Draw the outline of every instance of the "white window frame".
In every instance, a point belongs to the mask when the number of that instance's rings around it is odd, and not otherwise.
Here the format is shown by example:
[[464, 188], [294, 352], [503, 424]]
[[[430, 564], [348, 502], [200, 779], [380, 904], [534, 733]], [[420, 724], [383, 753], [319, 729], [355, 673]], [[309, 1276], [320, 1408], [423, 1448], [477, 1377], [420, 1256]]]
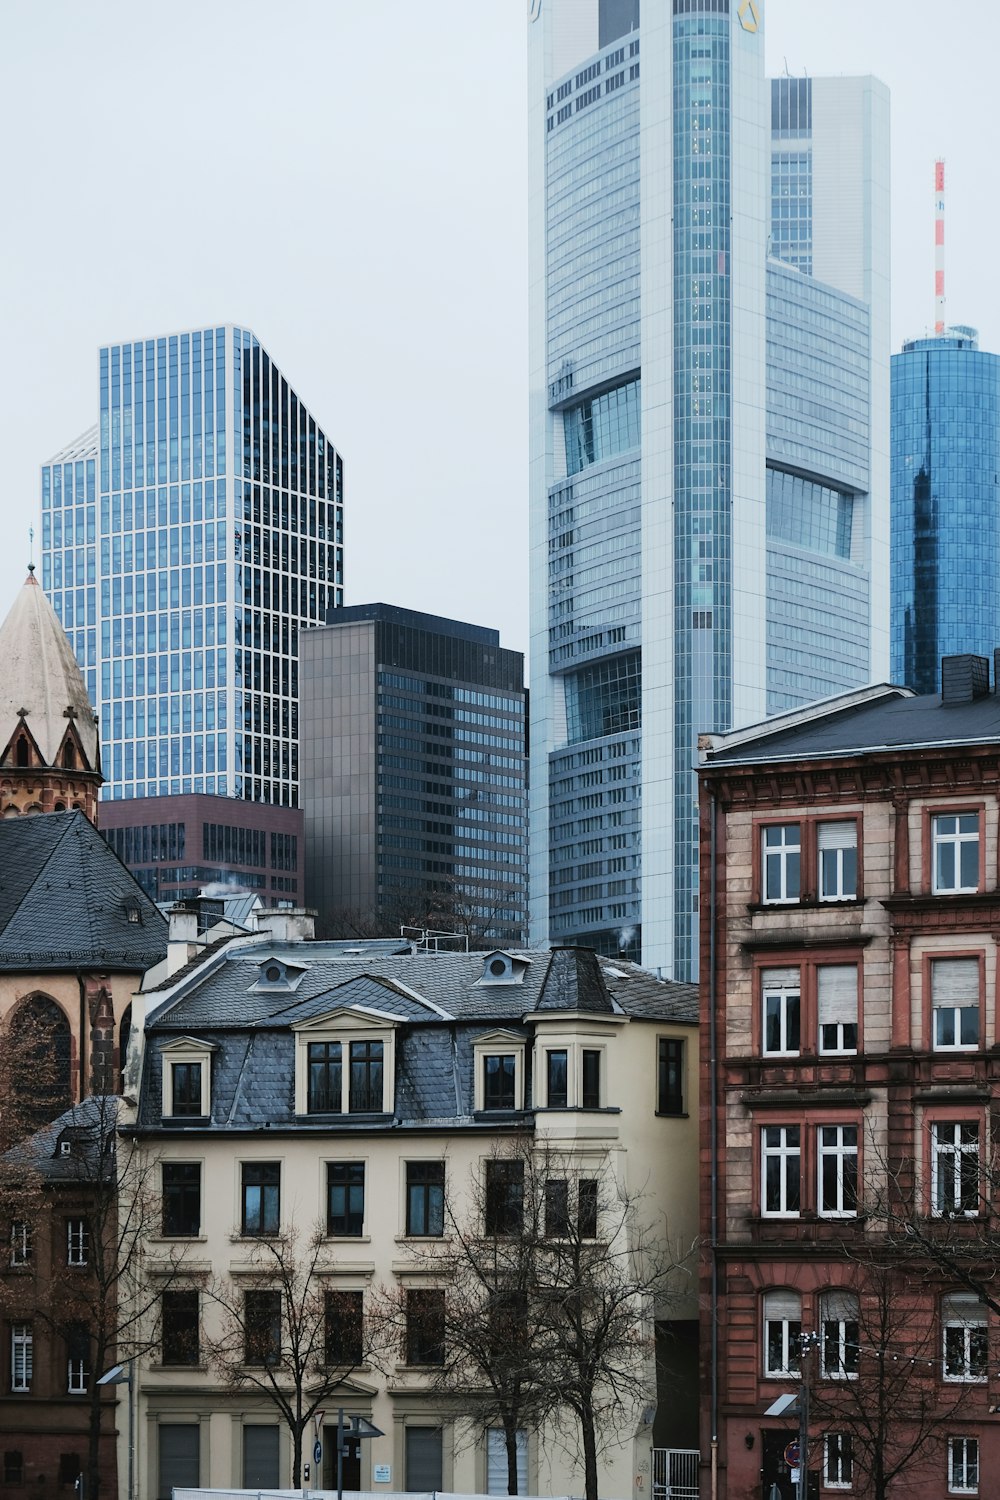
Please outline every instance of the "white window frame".
[[[948, 1438], [948, 1492], [954, 1494], [979, 1494], [980, 1451], [979, 1438], [970, 1436], [961, 1436]], [[970, 1484], [970, 1469], [975, 1471]]]
[[21, 1393], [30, 1391], [33, 1373], [33, 1331], [30, 1323], [19, 1322], [11, 1325], [11, 1392]]
[[80, 1216], [67, 1219], [66, 1223], [67, 1237], [67, 1266], [81, 1268], [89, 1265], [89, 1228], [86, 1219]]
[[[857, 1380], [859, 1375], [860, 1341], [860, 1314], [856, 1294], [849, 1292], [826, 1293], [820, 1301], [820, 1361], [823, 1378], [833, 1380]], [[827, 1354], [831, 1344], [835, 1352], [835, 1362], [828, 1361]], [[849, 1351], [853, 1351], [854, 1370], [849, 1368]]]
[[[985, 1384], [988, 1377], [989, 1352], [988, 1347], [988, 1318], [986, 1306], [970, 1294], [955, 1294], [944, 1298], [942, 1306], [942, 1378], [950, 1384]], [[974, 1358], [974, 1346], [978, 1342], [981, 1346], [979, 1354]], [[981, 1366], [981, 1370], [974, 1369], [974, 1365]]]
[[68, 1357], [67, 1362], [67, 1394], [86, 1394], [87, 1390], [88, 1373], [85, 1359]]
[[[799, 1298], [798, 1319], [785, 1315], [773, 1316], [774, 1302], [798, 1295], [783, 1291], [771, 1293], [765, 1293], [763, 1301], [763, 1372], [765, 1378], [782, 1379], [799, 1376], [801, 1372], [801, 1299]], [[772, 1327], [777, 1330], [781, 1351], [781, 1362], [777, 1366], [770, 1364], [771, 1334]]]
[[[163, 1075], [162, 1092], [162, 1114], [165, 1119], [192, 1120], [209, 1118], [211, 1114], [211, 1058], [214, 1048], [193, 1038], [185, 1037], [168, 1044], [161, 1049]], [[200, 1115], [173, 1115], [174, 1092], [173, 1068], [176, 1064], [200, 1064], [200, 1080], [201, 1092]]]
[[[979, 1177], [980, 1145], [980, 1127], [978, 1121], [963, 1120], [959, 1121], [934, 1121], [931, 1125], [931, 1211], [933, 1217], [976, 1217], [979, 1212], [979, 1193], [977, 1188], [975, 1207], [949, 1207], [942, 1201], [942, 1188], [950, 1181], [953, 1203], [961, 1203], [963, 1164], [967, 1157], [975, 1157], [977, 1184]], [[963, 1140], [963, 1132], [974, 1131], [974, 1138]], [[944, 1137], [944, 1131], [952, 1132], [949, 1140]]]
[[853, 1473], [854, 1463], [851, 1438], [849, 1433], [828, 1432], [823, 1435], [823, 1483], [825, 1488], [849, 1490], [853, 1487]]
[[[766, 1125], [761, 1127], [761, 1217], [796, 1219], [801, 1216], [801, 1174], [802, 1164], [801, 1127], [797, 1125]], [[779, 1165], [779, 1208], [767, 1208], [767, 1169], [769, 1161], [777, 1161]], [[793, 1161], [796, 1182], [798, 1187], [799, 1207], [789, 1207], [792, 1166]], [[779, 1138], [772, 1143], [768, 1140], [769, 1134], [776, 1134]], [[794, 1144], [789, 1137], [793, 1131], [796, 1137]]]
[[[503, 1113], [515, 1113], [525, 1108], [525, 1039], [510, 1032], [498, 1031], [481, 1038], [473, 1045], [474, 1063], [474, 1111], [481, 1112], [486, 1111], [485, 1094], [485, 1059], [491, 1056], [514, 1056], [514, 1100], [512, 1109]], [[571, 1103], [575, 1075], [573, 1069], [572, 1058], [568, 1056], [567, 1061], [569, 1098]], [[563, 1050], [564, 1043], [548, 1036], [545, 1040], [546, 1049]]]
[[[979, 847], [981, 834], [979, 813], [966, 811], [961, 813], [938, 813], [931, 816], [931, 886], [933, 894], [970, 894], [979, 891]], [[961, 880], [961, 857], [963, 848], [972, 844], [976, 847], [976, 879], [974, 885], [962, 885]], [[954, 873], [953, 883], [946, 885], [940, 877], [940, 855], [950, 847]], [[976, 826], [975, 831], [961, 829], [961, 820], [975, 818]], [[955, 824], [954, 828], [944, 829], [944, 823]]]
[[[857, 873], [858, 826], [856, 819], [817, 822], [817, 882], [818, 898], [820, 902], [841, 902], [856, 899], [858, 886]], [[855, 867], [853, 889], [845, 890], [844, 854], [853, 850], [855, 854]], [[826, 840], [838, 838], [835, 830], [843, 830], [844, 841], [826, 846]], [[832, 871], [834, 878], [828, 889], [824, 876], [828, 871]], [[833, 855], [832, 860], [824, 861], [824, 855]]]
[[[857, 1194], [859, 1186], [859, 1149], [858, 1128], [856, 1124], [819, 1124], [817, 1128], [817, 1214], [824, 1218], [857, 1218]], [[836, 1200], [832, 1207], [824, 1203], [824, 1165], [828, 1160], [835, 1163]], [[852, 1160], [854, 1167], [854, 1203], [850, 1205], [846, 1191], [847, 1167]], [[848, 1139], [847, 1132], [853, 1133], [853, 1143]]]
[[[801, 885], [802, 823], [796, 820], [790, 823], [765, 825], [760, 831], [761, 867], [761, 904], [797, 904], [801, 898]], [[796, 857], [798, 870], [797, 891], [789, 894], [791, 855]], [[778, 895], [768, 895], [769, 873], [772, 867], [776, 870]], [[781, 832], [781, 842], [768, 843], [768, 835]], [[790, 830], [794, 830], [794, 843], [788, 835]]]
[[[801, 1052], [802, 1024], [802, 1000], [800, 979], [794, 984], [769, 984], [766, 979], [762, 981], [761, 998], [761, 1055], [768, 1057], [798, 1057]], [[768, 1013], [769, 1001], [777, 1001], [779, 1041], [778, 1048], [768, 1048]], [[798, 1046], [791, 1046], [792, 1018], [793, 1009], [797, 1010], [799, 1038]]]
[[[969, 1052], [978, 1050], [981, 996], [980, 965], [978, 957], [959, 959], [932, 959], [930, 963], [931, 1013], [932, 1049], [936, 1052]], [[947, 997], [944, 1004], [935, 997], [936, 982], [943, 989], [946, 982], [944, 970], [946, 965], [967, 967], [965, 977], [969, 983], [969, 999]], [[961, 1041], [961, 1027], [963, 1012], [972, 1010], [975, 1017], [975, 1038], [971, 1041]], [[946, 1022], [950, 1028], [952, 1040], [942, 1040], [939, 1033]]]
[[11, 1267], [23, 1267], [30, 1264], [32, 1253], [31, 1229], [26, 1220], [14, 1220], [11, 1225], [10, 1246], [10, 1256], [9, 1263]]
[[[825, 1056], [843, 1056], [856, 1055], [858, 1051], [859, 1021], [858, 1012], [858, 964], [819, 964], [816, 968], [817, 1002], [817, 1037], [819, 1054]], [[849, 1043], [846, 1033], [848, 1025], [854, 1028], [853, 1044]], [[827, 1045], [827, 1032], [832, 1033], [829, 1039], [832, 1045]], [[838, 982], [839, 975], [846, 976]]]

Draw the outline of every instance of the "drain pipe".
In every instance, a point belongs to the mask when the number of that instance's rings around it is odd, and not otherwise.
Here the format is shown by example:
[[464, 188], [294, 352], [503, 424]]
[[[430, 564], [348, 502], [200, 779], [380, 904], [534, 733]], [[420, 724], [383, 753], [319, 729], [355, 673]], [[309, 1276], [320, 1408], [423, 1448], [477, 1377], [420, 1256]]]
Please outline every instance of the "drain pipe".
[[719, 1284], [718, 1267], [718, 1119], [716, 984], [717, 952], [717, 806], [714, 788], [709, 788], [710, 834], [709, 972], [708, 977], [710, 1072], [710, 1202], [711, 1288], [710, 1418], [711, 1436], [711, 1500], [718, 1500], [718, 1415], [719, 1407], [718, 1374], [719, 1343], [718, 1326]]

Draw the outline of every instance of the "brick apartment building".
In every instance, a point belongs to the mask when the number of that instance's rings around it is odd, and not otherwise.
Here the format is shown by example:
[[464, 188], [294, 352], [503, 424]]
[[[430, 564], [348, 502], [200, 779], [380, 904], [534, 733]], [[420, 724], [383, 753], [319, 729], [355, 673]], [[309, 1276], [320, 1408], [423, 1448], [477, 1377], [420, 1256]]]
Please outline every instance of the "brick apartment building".
[[997, 1013], [1000, 954], [1000, 700], [983, 657], [946, 658], [942, 695], [918, 697], [899, 687], [873, 687], [701, 742], [703, 1462], [713, 1455], [713, 1474], [702, 1490], [726, 1500], [793, 1496], [798, 1416], [766, 1414], [777, 1398], [810, 1389], [809, 1492], [878, 1497], [895, 1466], [894, 1492], [920, 1498], [991, 1493], [979, 1480], [1000, 1467], [1000, 1317], [990, 1278], [997, 1176], [991, 1172], [1000, 1086], [1000, 1030]]

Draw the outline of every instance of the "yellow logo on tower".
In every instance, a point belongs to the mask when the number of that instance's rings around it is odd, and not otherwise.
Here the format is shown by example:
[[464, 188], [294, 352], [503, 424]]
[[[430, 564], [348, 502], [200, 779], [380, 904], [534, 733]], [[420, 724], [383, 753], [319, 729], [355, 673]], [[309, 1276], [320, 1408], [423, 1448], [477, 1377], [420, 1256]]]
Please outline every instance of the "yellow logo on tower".
[[755, 0], [742, 0], [737, 12], [738, 18], [743, 29], [750, 33], [757, 33], [760, 22], [759, 8]]

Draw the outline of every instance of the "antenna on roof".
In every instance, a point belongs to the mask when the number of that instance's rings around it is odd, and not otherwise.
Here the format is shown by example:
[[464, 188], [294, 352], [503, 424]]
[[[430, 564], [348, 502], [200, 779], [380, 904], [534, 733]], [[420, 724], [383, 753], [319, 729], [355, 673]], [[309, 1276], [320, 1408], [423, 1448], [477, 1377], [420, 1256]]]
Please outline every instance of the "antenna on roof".
[[34, 531], [33, 527], [29, 527], [29, 560], [28, 571], [33, 574], [35, 567], [33, 557], [33, 553]]
[[945, 164], [943, 159], [936, 159], [935, 164], [935, 335], [942, 335], [945, 330], [945, 286], [944, 253]]

